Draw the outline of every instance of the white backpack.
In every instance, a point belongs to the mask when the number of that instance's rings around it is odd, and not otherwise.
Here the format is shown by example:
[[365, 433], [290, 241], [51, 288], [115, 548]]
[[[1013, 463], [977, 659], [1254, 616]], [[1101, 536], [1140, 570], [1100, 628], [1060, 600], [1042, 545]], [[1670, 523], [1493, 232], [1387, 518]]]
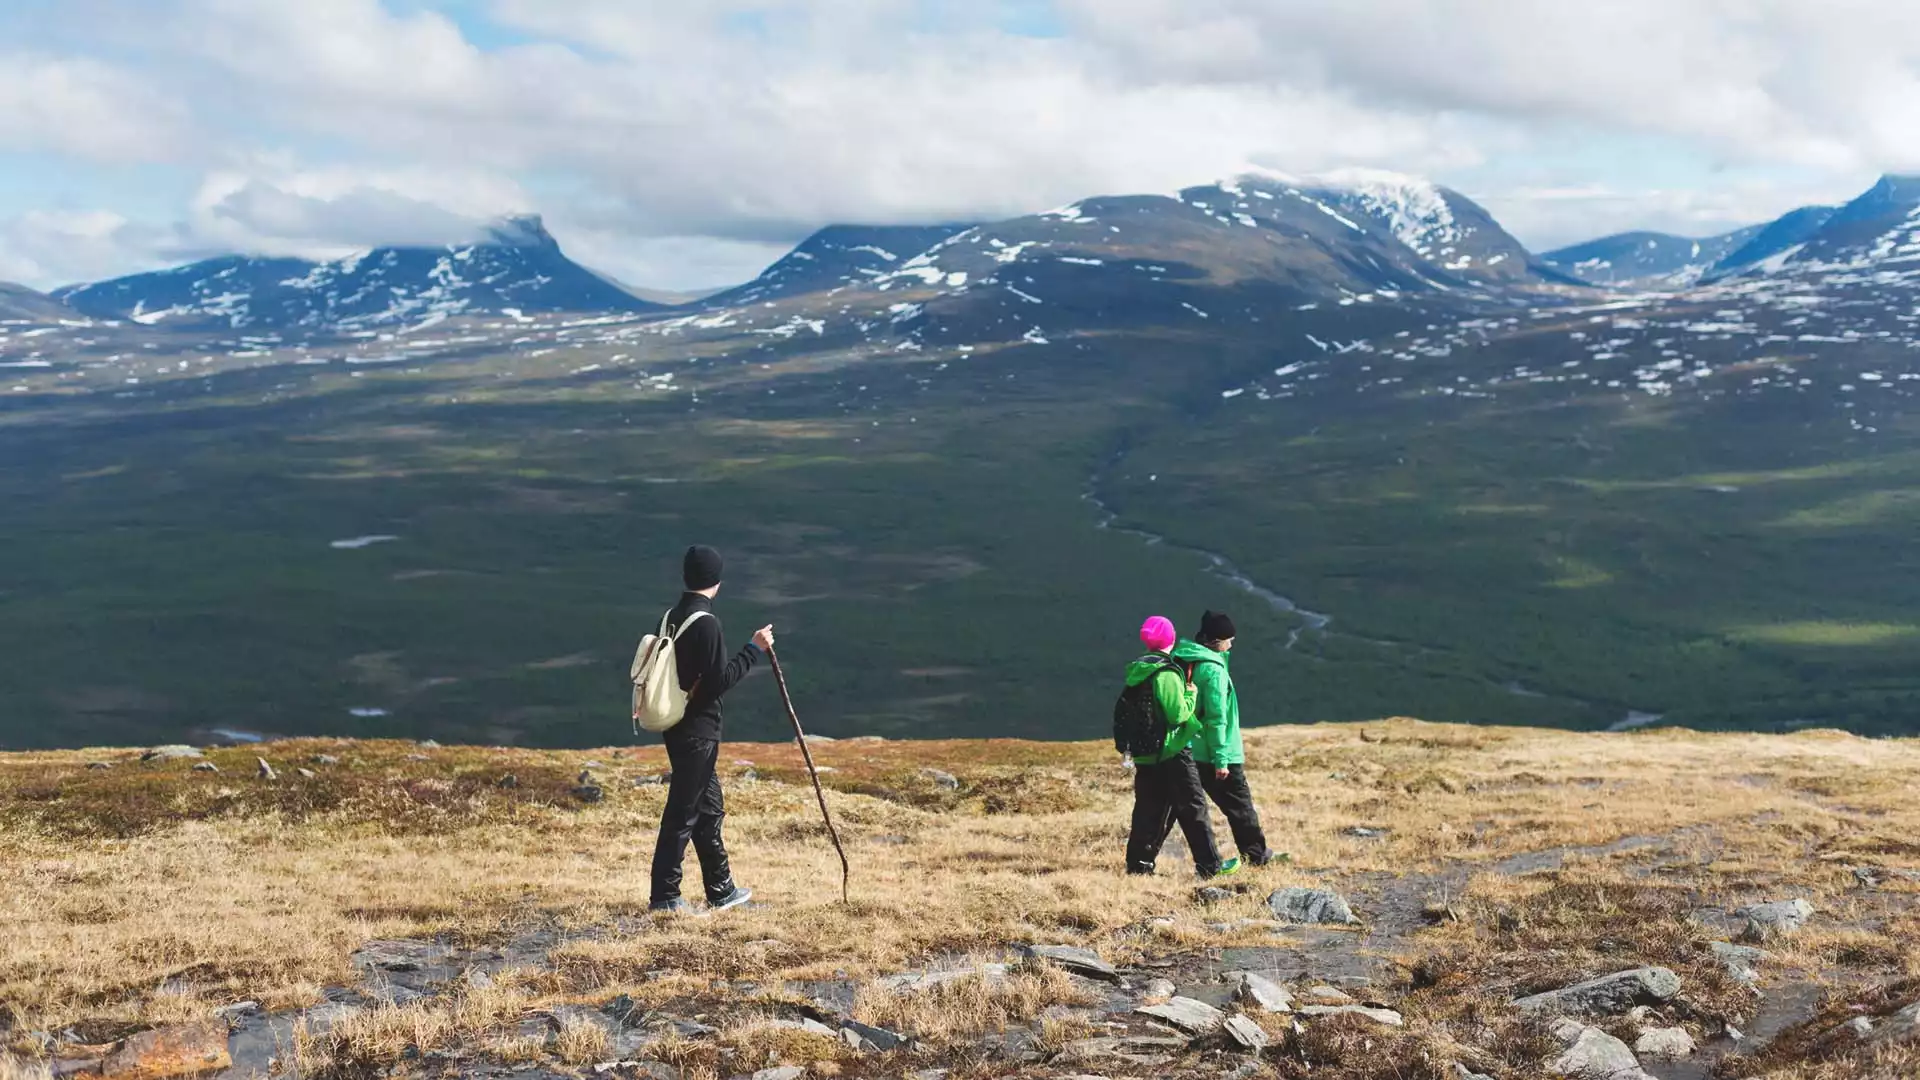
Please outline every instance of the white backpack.
[[636, 737], [641, 730], [657, 733], [670, 729], [684, 717], [691, 693], [679, 686], [676, 655], [677, 638], [691, 624], [709, 613], [704, 611], [693, 611], [670, 637], [667, 630], [670, 611], [663, 618], [658, 633], [644, 636], [640, 642], [631, 666], [633, 717]]

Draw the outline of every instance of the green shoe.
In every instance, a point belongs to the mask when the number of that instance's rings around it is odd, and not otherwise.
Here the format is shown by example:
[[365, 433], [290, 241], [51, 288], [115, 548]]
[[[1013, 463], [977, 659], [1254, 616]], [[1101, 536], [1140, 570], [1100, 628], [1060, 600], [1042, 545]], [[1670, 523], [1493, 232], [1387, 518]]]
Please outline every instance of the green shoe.
[[1215, 872], [1208, 879], [1215, 879], [1229, 876], [1239, 872], [1244, 868], [1241, 858], [1235, 857], [1223, 861]]

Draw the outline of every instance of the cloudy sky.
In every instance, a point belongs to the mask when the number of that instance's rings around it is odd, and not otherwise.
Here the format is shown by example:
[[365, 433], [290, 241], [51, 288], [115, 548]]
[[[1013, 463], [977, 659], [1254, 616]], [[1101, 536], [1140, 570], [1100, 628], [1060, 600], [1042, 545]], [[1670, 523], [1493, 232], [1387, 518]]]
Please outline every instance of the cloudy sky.
[[1042, 210], [1089, 194], [1172, 190], [1258, 165], [1299, 174], [1358, 164], [1428, 175], [1477, 197], [1536, 249], [1639, 226], [1702, 234], [1857, 193], [1882, 172], [1920, 170], [1920, 5], [1879, 0], [544, 0], [0, 0], [0, 278], [47, 288], [234, 250], [330, 255], [385, 242], [448, 243], [498, 213], [538, 211], [573, 256], [634, 284], [680, 289], [743, 280], [821, 223], [957, 220]]

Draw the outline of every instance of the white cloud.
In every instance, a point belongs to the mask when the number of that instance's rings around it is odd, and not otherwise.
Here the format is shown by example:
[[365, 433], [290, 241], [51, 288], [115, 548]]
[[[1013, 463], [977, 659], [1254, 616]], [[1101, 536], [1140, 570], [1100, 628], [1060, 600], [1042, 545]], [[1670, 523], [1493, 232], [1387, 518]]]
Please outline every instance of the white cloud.
[[[491, 17], [528, 43], [481, 49], [448, 14], [368, 0], [96, 0], [66, 39], [106, 39], [98, 54], [8, 60], [51, 89], [0, 121], [0, 144], [48, 146], [73, 155], [182, 159], [208, 175], [167, 250], [211, 243], [299, 253], [448, 235], [504, 210], [537, 208], [581, 257], [641, 284], [711, 284], [827, 221], [934, 221], [1011, 215], [1101, 192], [1169, 190], [1256, 163], [1301, 174], [1352, 164], [1481, 178], [1578, 129], [1600, 140], [1656, 137], [1702, 158], [1749, 166], [1797, 165], [1846, 184], [1874, 171], [1920, 167], [1920, 6], [1854, 0], [1618, 0], [1605, 4], [1412, 0], [1054, 0], [1061, 37], [1025, 37], [1003, 31], [998, 3], [876, 0], [493, 0]], [[1723, 216], [1785, 209], [1800, 190], [1709, 192], [1607, 178], [1610, 190], [1572, 199], [1539, 190], [1595, 181], [1516, 174], [1489, 198], [1525, 238], [1571, 239], [1619, 227], [1735, 224]]]

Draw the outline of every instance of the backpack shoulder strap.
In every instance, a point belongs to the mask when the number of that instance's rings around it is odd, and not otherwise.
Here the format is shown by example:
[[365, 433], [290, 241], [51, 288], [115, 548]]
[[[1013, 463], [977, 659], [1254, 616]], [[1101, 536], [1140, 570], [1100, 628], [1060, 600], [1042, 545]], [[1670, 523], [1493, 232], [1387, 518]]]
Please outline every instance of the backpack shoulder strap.
[[703, 617], [708, 617], [712, 613], [705, 611], [695, 611], [690, 613], [682, 623], [674, 630], [673, 639], [675, 643], [688, 627]]

